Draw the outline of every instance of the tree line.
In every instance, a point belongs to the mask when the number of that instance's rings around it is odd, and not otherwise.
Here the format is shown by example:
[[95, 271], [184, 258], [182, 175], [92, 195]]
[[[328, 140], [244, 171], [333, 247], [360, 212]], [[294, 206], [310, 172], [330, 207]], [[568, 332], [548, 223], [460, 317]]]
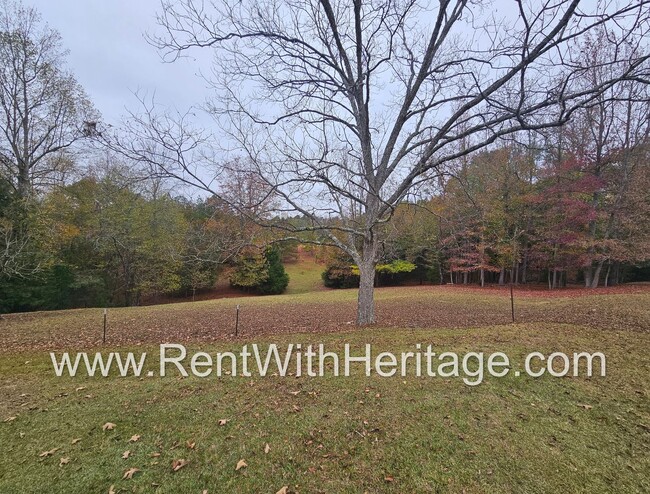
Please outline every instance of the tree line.
[[[496, 22], [472, 2], [305, 2], [307, 9], [285, 2], [213, 2], [207, 7], [193, 0], [161, 5], [157, 31], [147, 36], [151, 44], [172, 60], [195, 49], [214, 49], [214, 98], [202, 106], [214, 118], [216, 130], [196, 128], [189, 112], [168, 112], [145, 100], [117, 126], [107, 126], [65, 64], [66, 55], [60, 35], [41, 21], [38, 12], [17, 2], [2, 0], [0, 16], [0, 301], [3, 311], [104, 304], [135, 305], [150, 297], [191, 292], [212, 286], [227, 265], [232, 286], [271, 294], [286, 289], [286, 275], [281, 268], [282, 242], [311, 244], [326, 261], [326, 285], [359, 285], [358, 324], [374, 323], [374, 285], [415, 280], [445, 283], [545, 283], [552, 289], [575, 281], [592, 288], [641, 273], [648, 255], [648, 147], [650, 66], [647, 44], [650, 16], [645, 1], [582, 7], [574, 0], [538, 5], [519, 3], [519, 11]], [[465, 37], [469, 20], [475, 36]]]

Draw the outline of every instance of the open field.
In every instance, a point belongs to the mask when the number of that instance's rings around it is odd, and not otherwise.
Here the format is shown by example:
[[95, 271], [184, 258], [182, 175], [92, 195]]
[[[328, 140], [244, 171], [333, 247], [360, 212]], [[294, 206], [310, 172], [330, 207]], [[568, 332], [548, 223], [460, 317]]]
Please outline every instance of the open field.
[[[241, 305], [239, 336], [248, 339], [265, 335], [292, 333], [323, 333], [350, 330], [355, 319], [356, 290], [321, 290], [287, 295], [232, 298], [142, 307], [109, 309], [107, 341], [108, 345], [126, 345], [168, 342], [202, 342], [230, 340], [234, 337], [236, 306]], [[376, 294], [378, 318], [381, 327], [397, 330], [482, 327], [511, 323], [509, 294], [507, 288], [489, 288], [437, 286], [411, 286], [377, 289]], [[650, 300], [650, 286], [641, 285], [599, 291], [566, 290], [553, 292], [515, 290], [516, 321], [520, 323], [566, 323], [605, 330], [610, 333], [615, 331], [650, 332], [650, 311], [644, 309]], [[0, 322], [0, 344], [5, 350], [67, 348], [76, 349], [93, 347], [102, 343], [102, 309], [73, 310], [5, 315]]]
[[298, 294], [325, 290], [321, 278], [321, 274], [325, 269], [324, 265], [318, 262], [311, 255], [301, 255], [299, 262], [285, 264], [285, 269], [289, 277], [289, 283], [286, 294]]
[[[0, 422], [0, 442], [5, 460], [0, 465], [0, 492], [108, 492], [112, 484], [114, 492], [276, 492], [286, 485], [289, 492], [647, 492], [650, 488], [650, 358], [650, 290], [640, 287], [576, 297], [574, 292], [561, 294], [516, 293], [517, 324], [509, 324], [509, 300], [505, 291], [438, 287], [381, 288], [377, 293], [380, 327], [355, 330], [348, 322], [353, 321], [355, 291], [325, 291], [259, 298], [229, 299], [109, 311], [109, 338], [105, 347], [101, 347], [101, 311], [95, 309], [5, 316], [0, 322], [3, 352], [0, 363]], [[518, 367], [529, 351], [604, 352], [607, 357], [607, 377], [571, 378], [487, 377], [479, 387], [466, 386], [461, 380], [410, 376], [389, 378], [356, 374], [348, 378], [214, 377], [55, 377], [46, 349], [130, 350], [157, 353], [157, 342], [180, 342], [211, 353], [240, 349], [245, 343], [321, 343], [338, 348], [347, 342], [358, 348], [369, 342], [380, 351], [411, 351], [416, 343], [431, 344], [440, 351], [504, 351]], [[234, 339], [234, 305], [242, 304], [241, 335]], [[173, 473], [173, 460], [189, 460], [187, 465]], [[131, 479], [121, 479], [129, 468], [140, 469]], [[236, 472], [235, 467], [242, 458], [249, 465]], [[117, 424], [113, 430], [101, 431], [106, 422]], [[157, 368], [155, 359], [146, 367]]]

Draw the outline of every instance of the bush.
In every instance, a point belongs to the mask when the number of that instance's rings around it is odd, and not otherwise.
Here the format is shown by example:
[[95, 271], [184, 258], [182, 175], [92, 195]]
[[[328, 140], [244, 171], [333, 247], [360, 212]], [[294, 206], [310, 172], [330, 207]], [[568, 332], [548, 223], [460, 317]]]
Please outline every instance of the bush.
[[[358, 266], [354, 265], [351, 260], [341, 256], [332, 259], [322, 274], [322, 278], [325, 286], [332, 288], [354, 288], [359, 286], [359, 270]], [[403, 283], [416, 268], [416, 264], [403, 260], [395, 260], [389, 263], [379, 264], [376, 267], [376, 285], [397, 285]]]
[[385, 285], [398, 285], [404, 283], [410, 277], [410, 273], [416, 270], [417, 266], [413, 263], [405, 260], [395, 260], [387, 264], [378, 264], [376, 268], [377, 278], [378, 284]]
[[101, 276], [90, 274], [78, 274], [69, 266], [61, 264], [56, 264], [29, 278], [0, 278], [0, 313], [7, 312], [20, 312], [40, 310], [52, 310], [82, 307], [96, 307], [105, 306], [107, 302], [106, 289], [104, 281]]
[[232, 287], [248, 291], [253, 291], [261, 284], [265, 282], [268, 276], [268, 271], [266, 265], [266, 261], [264, 257], [255, 253], [248, 253], [239, 257], [236, 264], [236, 268], [230, 276], [229, 280]]
[[289, 277], [285, 271], [282, 261], [280, 251], [275, 247], [271, 247], [266, 250], [263, 256], [252, 254], [240, 258], [236, 269], [230, 277], [230, 282], [231, 286], [249, 291], [254, 291], [263, 295], [281, 294], [285, 291], [289, 282]]
[[353, 268], [352, 259], [339, 254], [334, 256], [328, 263], [325, 270], [321, 276], [325, 286], [331, 288], [354, 288], [359, 286], [359, 278], [358, 271], [355, 273]]

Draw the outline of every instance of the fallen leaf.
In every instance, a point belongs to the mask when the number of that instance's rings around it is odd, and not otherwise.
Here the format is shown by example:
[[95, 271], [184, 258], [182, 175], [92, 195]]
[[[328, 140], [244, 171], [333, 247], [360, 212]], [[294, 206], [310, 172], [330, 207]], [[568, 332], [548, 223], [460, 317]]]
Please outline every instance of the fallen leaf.
[[86, 387], [84, 386], [80, 386], [75, 389], [76, 392], [86, 389]]
[[270, 451], [270, 446], [267, 442], [264, 449], [265, 454], [268, 454]]
[[387, 476], [383, 479], [387, 482], [393, 482], [394, 480], [395, 479], [391, 476]]
[[59, 467], [63, 467], [61, 466], [68, 464], [70, 462], [70, 458], [65, 457], [61, 457], [60, 460]]
[[221, 419], [218, 421], [218, 425], [221, 426], [225, 426], [227, 424], [228, 420], [229, 419]]
[[584, 404], [578, 404], [578, 406], [584, 408], [586, 410], [590, 410], [594, 407], [592, 405]]
[[184, 459], [177, 459], [172, 461], [172, 471], [175, 472], [179, 470], [185, 466], [189, 463], [189, 461]]
[[288, 486], [283, 486], [281, 489], [276, 492], [276, 494], [288, 494]]
[[248, 466], [244, 459], [241, 459], [237, 464], [235, 470], [237, 471]]
[[71, 443], [73, 445], [81, 441], [81, 438], [76, 438], [72, 440]]
[[205, 488], [202, 492], [202, 494], [208, 494], [208, 490], [206, 489]]
[[60, 448], [56, 447], [58, 448], [54, 448], [48, 451], [45, 451], [39, 454], [39, 457], [47, 457], [52, 455], [60, 449]]
[[125, 472], [122, 478], [123, 480], [126, 479], [132, 479], [134, 474], [140, 471], [138, 468], [136, 468], [132, 467], [125, 471]]
[[133, 435], [129, 440], [129, 442], [136, 442], [140, 440], [141, 436], [139, 435]]
[[116, 491], [114, 489], [114, 485], [112, 485], [109, 488], [109, 490], [108, 494], [116, 494]]
[[128, 459], [131, 453], [131, 451], [130, 450], [126, 450], [122, 455], [123, 460], [124, 459]]
[[294, 391], [288, 392], [291, 394], [295, 396], [296, 396], [300, 393], [299, 389], [298, 391]]
[[18, 417], [14, 416], [10, 416], [12, 417], [8, 417], [2, 422], [9, 422], [13, 421]]
[[155, 452], [150, 455], [152, 457], [160, 457], [161, 454], [159, 452]]
[[116, 424], [108, 422], [102, 426], [102, 430], [104, 431], [109, 430], [113, 430], [116, 426]]
[[187, 440], [189, 441], [186, 441], [186, 446], [190, 449], [195, 449], [196, 443], [196, 442]]

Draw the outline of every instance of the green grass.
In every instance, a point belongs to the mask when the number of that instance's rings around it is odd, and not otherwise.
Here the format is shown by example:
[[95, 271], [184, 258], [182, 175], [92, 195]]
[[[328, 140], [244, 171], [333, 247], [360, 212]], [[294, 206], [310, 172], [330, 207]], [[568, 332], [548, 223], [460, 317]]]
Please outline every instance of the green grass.
[[[336, 333], [263, 335], [202, 344], [200, 334], [187, 347], [210, 352], [237, 350], [245, 343], [323, 343], [335, 350], [350, 342], [357, 349], [370, 342], [376, 352], [413, 350], [415, 343], [432, 344], [437, 351], [505, 351], [518, 369], [528, 351], [603, 352], [607, 355], [607, 377], [573, 378], [488, 377], [479, 387], [465, 386], [460, 379], [364, 376], [357, 372], [350, 378], [270, 377], [126, 377], [55, 377], [46, 349], [13, 350], [0, 356], [0, 439], [4, 461], [0, 463], [0, 493], [79, 492], [132, 492], [179, 493], [276, 492], [283, 486], [300, 493], [373, 492], [650, 492], [649, 333], [609, 324], [608, 320], [647, 322], [649, 294], [520, 300], [519, 310], [532, 320], [519, 324], [433, 329], [366, 329]], [[385, 304], [437, 304], [452, 312], [508, 308], [502, 296], [454, 292], [421, 292], [397, 288], [378, 291], [378, 299]], [[190, 311], [200, 317], [233, 304], [232, 300], [113, 310], [113, 331], [125, 324], [158, 325], [167, 321], [168, 341], [175, 341], [174, 322]], [[44, 338], [48, 327], [57, 324], [56, 334], [81, 332], [98, 311], [91, 310], [9, 317], [0, 322], [3, 337], [10, 341], [33, 328]], [[314, 310], [353, 302], [355, 291], [327, 291], [246, 300], [265, 315], [303, 305]], [[604, 324], [599, 329], [581, 324], [535, 321], [535, 314], [591, 314], [594, 309]], [[150, 352], [147, 368], [156, 369], [155, 344], [108, 346], [101, 351], [129, 350]], [[173, 473], [171, 466], [174, 459], [190, 460], [187, 466]], [[122, 480], [123, 473], [132, 466], [141, 470], [130, 480]], [[115, 431], [101, 431], [105, 422], [116, 423]], [[39, 453], [60, 447], [52, 456], [41, 458]], [[77, 348], [92, 349], [92, 344], [80, 339]], [[235, 471], [238, 460], [244, 459], [249, 467]], [[142, 436], [136, 443], [127, 442], [134, 433]], [[70, 458], [69, 464], [59, 466], [60, 458]], [[121, 457], [126, 449], [132, 451], [128, 460]], [[226, 426], [218, 426], [219, 419], [228, 419]]]
[[323, 288], [321, 274], [325, 268], [323, 264], [317, 262], [310, 257], [299, 262], [285, 264], [284, 267], [290, 279], [286, 294], [299, 294], [313, 292]]

